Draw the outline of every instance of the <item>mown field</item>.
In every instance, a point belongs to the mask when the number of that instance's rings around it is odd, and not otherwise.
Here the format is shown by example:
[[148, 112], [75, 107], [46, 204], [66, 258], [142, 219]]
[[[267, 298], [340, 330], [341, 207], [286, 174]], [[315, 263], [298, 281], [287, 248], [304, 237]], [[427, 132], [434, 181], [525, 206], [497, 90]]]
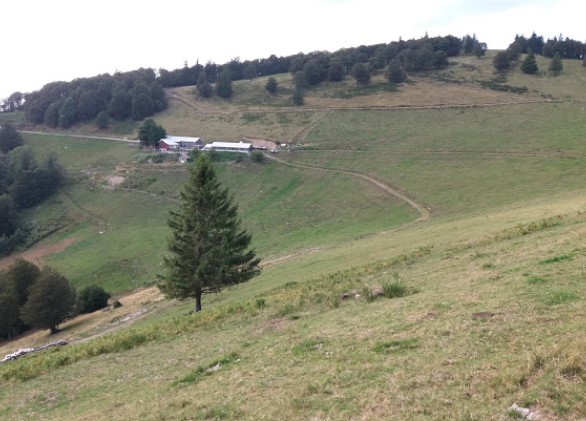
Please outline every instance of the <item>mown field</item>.
[[[281, 93], [274, 98], [262, 91], [264, 79], [236, 83], [232, 101], [199, 101], [190, 88], [173, 89], [170, 109], [156, 117], [172, 134], [201, 136], [207, 140], [235, 140], [247, 135], [294, 143], [277, 157], [297, 166], [266, 160], [263, 164], [229, 161], [217, 165], [220, 178], [234, 195], [255, 246], [266, 262], [262, 275], [245, 284], [204, 299], [202, 314], [188, 314], [193, 303], [160, 301], [150, 289], [141, 303], [147, 316], [103, 336], [0, 365], [0, 419], [256, 420], [261, 419], [307, 419], [507, 420], [519, 418], [509, 408], [514, 403], [532, 409], [543, 420], [583, 420], [586, 409], [585, 277], [586, 273], [586, 195], [584, 191], [586, 117], [580, 85], [586, 70], [575, 63], [564, 63], [566, 71], [556, 79], [544, 73], [532, 78], [513, 68], [503, 84], [528, 87], [524, 95], [483, 88], [481, 82], [494, 78], [488, 58], [458, 58], [444, 71], [418, 76], [405, 85], [385, 88], [378, 74], [371, 89], [357, 89], [350, 80], [340, 85], [314, 88], [306, 93], [307, 106], [297, 109], [289, 106], [290, 75], [280, 76]], [[56, 150], [73, 181], [61, 194], [30, 214], [41, 225], [65, 219], [68, 226], [45, 240], [39, 247], [74, 239], [62, 252], [42, 257], [80, 286], [96, 282], [117, 291], [152, 285], [159, 270], [167, 232], [165, 218], [187, 173], [182, 165], [145, 163], [138, 150], [123, 143], [28, 135], [24, 138], [39, 153]], [[338, 170], [365, 174], [401, 192], [431, 212], [426, 220], [415, 208], [364, 179]], [[72, 321], [54, 338], [81, 339], [84, 321]], [[387, 297], [371, 298], [373, 287], [386, 287]], [[43, 343], [43, 333], [36, 333], [34, 344]], [[441, 108], [402, 109], [427, 105]]]

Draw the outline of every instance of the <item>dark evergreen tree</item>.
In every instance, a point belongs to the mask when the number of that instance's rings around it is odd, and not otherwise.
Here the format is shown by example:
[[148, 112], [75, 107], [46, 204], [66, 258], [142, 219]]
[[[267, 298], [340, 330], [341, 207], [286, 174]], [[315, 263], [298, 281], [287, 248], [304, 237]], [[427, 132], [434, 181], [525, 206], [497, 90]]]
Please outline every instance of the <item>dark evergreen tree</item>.
[[52, 334], [58, 332], [58, 325], [74, 315], [76, 300], [76, 294], [74, 289], [66, 278], [55, 270], [47, 266], [43, 268], [36, 282], [30, 287], [27, 301], [21, 310], [21, 317], [24, 322], [36, 328], [43, 329], [50, 329]]
[[474, 47], [472, 51], [472, 54], [478, 58], [485, 56], [487, 47], [486, 43], [477, 43]]
[[563, 69], [563, 63], [559, 53], [556, 53], [550, 62], [549, 69], [552, 73], [554, 76], [558, 76], [560, 74]]
[[19, 146], [23, 145], [23, 140], [20, 134], [12, 124], [8, 123], [2, 123], [0, 130], [0, 151], [6, 153], [14, 149]]
[[265, 89], [270, 93], [273, 94], [277, 92], [278, 88], [278, 84], [275, 78], [271, 77], [270, 77], [265, 85]]
[[522, 62], [521, 67], [522, 72], [526, 74], [536, 74], [538, 71], [538, 67], [535, 56], [533, 53], [529, 53]]
[[543, 50], [544, 42], [544, 40], [542, 36], [537, 36], [535, 32], [533, 32], [531, 37], [528, 40], [528, 50], [532, 51], [533, 53], [537, 55], [541, 55]]
[[406, 74], [404, 69], [401, 63], [398, 59], [394, 59], [390, 61], [386, 71], [385, 76], [388, 81], [392, 83], [403, 83], [406, 79]]
[[155, 122], [152, 118], [146, 118], [139, 128], [138, 138], [140, 142], [143, 146], [152, 146], [158, 149], [158, 144], [160, 140], [166, 137], [166, 132], [164, 128], [160, 125]]
[[368, 65], [362, 63], [358, 63], [353, 66], [352, 71], [352, 75], [355, 79], [358, 85], [366, 85], [370, 83], [371, 76], [369, 71]]
[[201, 299], [203, 294], [219, 291], [227, 286], [245, 282], [260, 273], [259, 265], [260, 259], [255, 256], [255, 251], [249, 249], [251, 236], [241, 229], [236, 207], [228, 193], [227, 189], [223, 189], [217, 179], [213, 165], [203, 153], [190, 168], [189, 179], [182, 189], [180, 195], [180, 209], [171, 212], [168, 222], [172, 235], [169, 241], [170, 255], [164, 259], [166, 271], [159, 284], [162, 291], [169, 297], [188, 298], [195, 298], [195, 311], [201, 311]]
[[78, 295], [78, 302], [77, 306], [78, 312], [82, 314], [89, 313], [102, 309], [108, 306], [108, 299], [110, 298], [110, 294], [105, 291], [102, 287], [95, 285], [92, 285], [82, 288]]
[[222, 98], [226, 99], [231, 97], [233, 93], [232, 86], [232, 81], [230, 73], [227, 68], [222, 70], [217, 79], [216, 88], [216, 93]]
[[205, 72], [201, 72], [198, 79], [197, 84], [197, 89], [198, 93], [201, 98], [209, 98], [213, 93], [213, 89], [207, 79], [206, 74]]

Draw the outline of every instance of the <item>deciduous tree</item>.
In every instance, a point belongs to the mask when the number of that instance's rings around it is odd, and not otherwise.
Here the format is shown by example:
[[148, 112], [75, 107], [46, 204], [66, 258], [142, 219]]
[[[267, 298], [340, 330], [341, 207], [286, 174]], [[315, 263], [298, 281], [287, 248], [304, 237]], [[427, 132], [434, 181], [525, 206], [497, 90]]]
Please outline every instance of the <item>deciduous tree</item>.
[[270, 77], [265, 85], [265, 89], [270, 93], [273, 94], [277, 92], [278, 88], [278, 83], [274, 77]]
[[41, 272], [37, 280], [30, 288], [27, 301], [21, 310], [21, 317], [23, 321], [32, 326], [41, 329], [50, 329], [52, 334], [58, 332], [58, 325], [74, 315], [76, 300], [76, 295], [75, 290], [70, 284], [68, 280], [54, 269], [47, 266]]
[[109, 123], [109, 119], [108, 115], [105, 111], [101, 111], [97, 116], [95, 120], [95, 124], [98, 129], [100, 130], [104, 130], [108, 127]]
[[157, 147], [160, 140], [166, 137], [166, 132], [162, 125], [157, 124], [152, 118], [146, 118], [139, 128], [138, 138], [140, 142], [143, 146], [152, 146]]
[[295, 89], [292, 96], [291, 100], [294, 106], [300, 106], [304, 105], [305, 101], [303, 91], [300, 89]]
[[330, 81], [334, 82], [338, 82], [343, 80], [345, 76], [345, 71], [344, 67], [342, 63], [338, 61], [333, 61], [335, 62], [332, 62], [328, 69], [327, 78]]
[[23, 141], [22, 137], [11, 123], [3, 123], [0, 128], [0, 151], [6, 153], [17, 147], [22, 145]]
[[404, 82], [406, 78], [406, 74], [404, 69], [401, 63], [398, 59], [392, 59], [387, 67], [386, 71], [385, 76], [389, 82], [394, 83], [400, 83]]
[[254, 250], [250, 249], [251, 236], [241, 226], [236, 207], [226, 189], [222, 188], [217, 179], [213, 165], [203, 153], [189, 170], [189, 179], [183, 187], [180, 194], [180, 205], [178, 210], [171, 211], [168, 223], [171, 230], [171, 237], [169, 241], [169, 254], [164, 260], [166, 271], [160, 280], [159, 288], [169, 297], [186, 298], [195, 298], [195, 311], [200, 311], [202, 294], [217, 292], [227, 286], [245, 282], [260, 273], [259, 265], [260, 259], [256, 257]]
[[99, 310], [108, 306], [108, 300], [110, 296], [102, 287], [95, 285], [90, 285], [85, 287], [79, 292], [78, 299], [78, 310], [80, 314], [90, 313]]
[[368, 65], [362, 63], [358, 63], [353, 66], [352, 71], [352, 75], [355, 79], [358, 85], [365, 85], [369, 84], [371, 79], [370, 72]]
[[508, 52], [504, 51], [500, 51], [494, 56], [493, 61], [493, 65], [497, 71], [504, 71], [509, 69], [511, 65], [511, 60], [509, 55]]

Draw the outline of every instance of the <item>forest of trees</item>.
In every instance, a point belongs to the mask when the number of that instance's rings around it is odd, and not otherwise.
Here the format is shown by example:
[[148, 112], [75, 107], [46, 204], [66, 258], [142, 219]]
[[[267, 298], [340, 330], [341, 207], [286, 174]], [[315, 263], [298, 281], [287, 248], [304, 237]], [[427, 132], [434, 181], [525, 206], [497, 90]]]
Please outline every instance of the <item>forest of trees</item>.
[[[197, 85], [198, 94], [205, 99], [215, 93], [224, 98], [230, 97], [233, 93], [229, 82], [291, 72], [294, 77], [297, 90], [301, 89], [300, 83], [310, 86], [326, 81], [339, 81], [356, 71], [362, 84], [367, 78], [362, 70], [386, 70], [393, 80], [401, 80], [404, 73], [444, 67], [448, 64], [448, 58], [462, 54], [483, 56], [488, 46], [473, 35], [467, 35], [461, 38], [448, 35], [443, 37], [428, 37], [341, 49], [334, 52], [320, 51], [278, 57], [272, 54], [269, 58], [241, 61], [238, 57], [221, 65], [211, 62], [189, 66], [186, 61], [181, 69], [169, 70], [140, 69], [125, 73], [107, 74], [66, 82], [55, 82], [45, 85], [41, 90], [26, 94], [16, 92], [0, 101], [0, 111], [7, 112], [25, 110], [27, 122], [55, 127], [67, 128], [79, 122], [93, 121], [100, 115], [96, 123], [101, 129], [107, 126], [108, 118], [116, 120], [142, 120], [167, 107], [167, 100], [163, 88]], [[534, 33], [528, 38], [519, 34], [507, 49], [510, 60], [515, 61], [523, 54], [531, 53], [553, 58], [557, 55], [562, 59], [582, 59], [586, 51], [585, 43], [561, 35], [546, 40]], [[387, 68], [392, 61], [392, 70]], [[220, 82], [214, 89], [211, 85]]]
[[24, 106], [27, 121], [34, 124], [43, 124], [50, 127], [67, 128], [79, 122], [92, 122], [101, 112], [105, 112], [111, 118], [117, 120], [125, 120], [131, 118], [135, 120], [141, 120], [157, 112], [164, 110], [167, 106], [167, 99], [163, 87], [159, 82], [153, 69], [140, 69], [131, 72], [117, 73], [113, 76], [106, 74], [90, 78], [76, 79], [71, 82], [55, 82], [47, 84], [40, 90], [26, 95]]
[[3, 217], [0, 223], [0, 256], [4, 256], [11, 252], [14, 248], [25, 240], [26, 236], [20, 221], [20, 211], [36, 205], [54, 193], [64, 180], [64, 173], [54, 154], [49, 154], [41, 164], [37, 163], [30, 146], [23, 146], [23, 141], [19, 133], [9, 124], [4, 124], [0, 130], [0, 213]]
[[81, 289], [78, 294], [67, 278], [51, 267], [46, 266], [41, 269], [35, 265], [23, 259], [18, 259], [5, 271], [0, 273], [0, 338], [10, 339], [32, 328], [50, 329], [53, 334], [63, 321], [78, 314], [90, 313], [108, 306], [108, 300], [111, 296], [101, 286], [89, 285]]
[[24, 110], [29, 123], [63, 128], [67, 128], [77, 123], [94, 121], [103, 129], [108, 123], [108, 119], [119, 120], [142, 120], [167, 107], [167, 100], [163, 88], [198, 85], [198, 92], [204, 99], [215, 92], [209, 84], [217, 84], [215, 93], [226, 99], [232, 95], [230, 82], [290, 72], [302, 72], [305, 84], [312, 85], [325, 81], [340, 81], [354, 69], [366, 68], [370, 71], [385, 68], [392, 59], [398, 59], [404, 71], [409, 72], [437, 68], [447, 65], [447, 58], [458, 55], [462, 52], [469, 54], [487, 49], [485, 44], [468, 35], [462, 38], [449, 35], [444, 37], [429, 37], [342, 49], [334, 52], [320, 51], [283, 57], [272, 55], [268, 58], [242, 61], [238, 57], [222, 65], [210, 62], [203, 65], [198, 63], [190, 67], [186, 62], [182, 68], [174, 70], [159, 69], [158, 71], [143, 68], [130, 72], [100, 75], [90, 78], [76, 79], [70, 82], [51, 82], [38, 91], [27, 94], [16, 92], [0, 102], [0, 111], [5, 112]]
[[51, 267], [46, 266], [41, 269], [35, 265], [23, 259], [18, 259], [4, 272], [0, 273], [0, 338], [10, 339], [32, 328], [43, 329], [50, 329], [52, 334], [57, 332], [59, 324], [78, 313], [91, 312], [106, 306], [109, 295], [101, 287], [89, 286], [81, 290], [78, 300], [77, 293], [67, 278]]
[[580, 41], [574, 40], [568, 37], [564, 38], [562, 34], [546, 41], [543, 36], [538, 36], [534, 31], [529, 39], [522, 35], [516, 35], [515, 40], [508, 46], [507, 51], [513, 60], [518, 59], [521, 54], [527, 54], [531, 52], [536, 55], [541, 55], [545, 57], [552, 58], [557, 54], [562, 59], [566, 59], [579, 60], [583, 58], [586, 53], [586, 44]]

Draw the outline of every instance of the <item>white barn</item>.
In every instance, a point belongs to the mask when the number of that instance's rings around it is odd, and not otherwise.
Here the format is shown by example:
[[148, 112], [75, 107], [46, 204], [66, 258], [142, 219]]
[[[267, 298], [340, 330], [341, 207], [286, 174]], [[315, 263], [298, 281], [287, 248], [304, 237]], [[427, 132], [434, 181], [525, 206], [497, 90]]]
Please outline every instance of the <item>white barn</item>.
[[233, 152], [250, 153], [254, 146], [250, 143], [242, 142], [242, 141], [237, 143], [233, 142], [213, 142], [204, 146], [203, 149], [205, 151], [213, 150], [221, 152]]

